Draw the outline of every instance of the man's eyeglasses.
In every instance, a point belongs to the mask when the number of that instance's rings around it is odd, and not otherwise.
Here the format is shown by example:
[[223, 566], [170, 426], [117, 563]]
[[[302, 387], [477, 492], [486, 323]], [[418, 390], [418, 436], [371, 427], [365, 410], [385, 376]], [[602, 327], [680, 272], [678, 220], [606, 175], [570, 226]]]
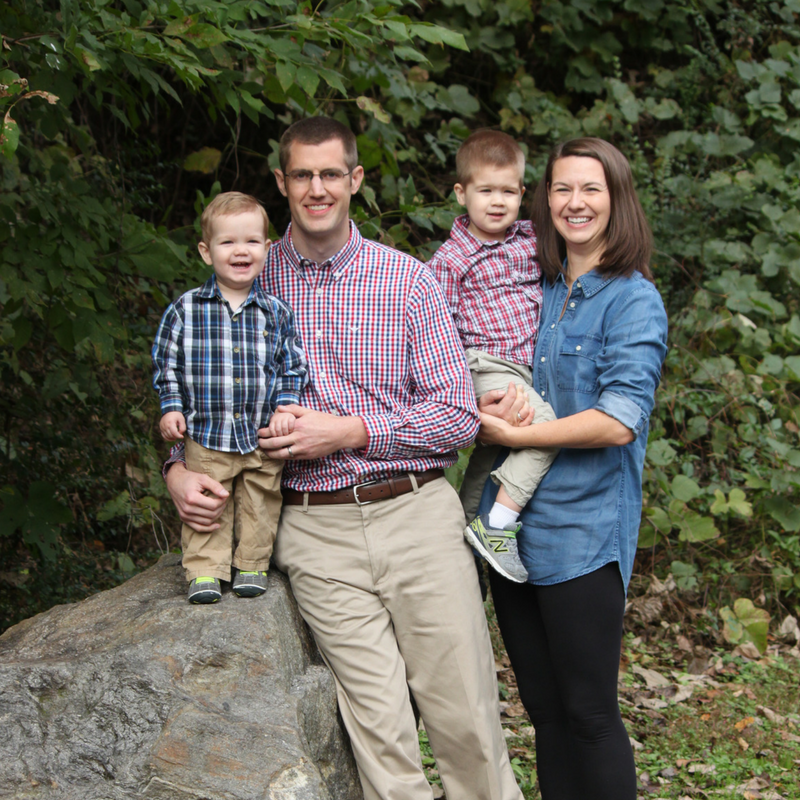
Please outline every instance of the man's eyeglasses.
[[326, 169], [319, 172], [313, 172], [309, 170], [293, 170], [285, 174], [285, 177], [296, 183], [301, 185], [310, 183], [315, 176], [318, 176], [325, 185], [339, 184], [347, 175], [351, 174], [352, 170], [347, 172], [337, 169]]

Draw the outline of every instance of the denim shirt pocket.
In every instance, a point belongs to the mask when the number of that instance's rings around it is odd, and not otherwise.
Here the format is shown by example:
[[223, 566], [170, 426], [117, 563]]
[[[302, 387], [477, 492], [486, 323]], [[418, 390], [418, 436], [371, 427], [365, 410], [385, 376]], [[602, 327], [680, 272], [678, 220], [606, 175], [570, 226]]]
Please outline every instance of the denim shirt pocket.
[[557, 385], [559, 390], [590, 394], [598, 391], [599, 372], [597, 366], [597, 359], [602, 349], [602, 338], [591, 334], [580, 336], [566, 337], [563, 341], [558, 355], [557, 370]]

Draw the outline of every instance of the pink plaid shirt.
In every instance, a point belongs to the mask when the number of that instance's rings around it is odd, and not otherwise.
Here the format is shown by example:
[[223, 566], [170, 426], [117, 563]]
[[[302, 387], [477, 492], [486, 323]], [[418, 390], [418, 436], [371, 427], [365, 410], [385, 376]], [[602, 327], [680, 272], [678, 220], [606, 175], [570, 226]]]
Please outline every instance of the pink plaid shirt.
[[537, 259], [536, 238], [532, 223], [526, 220], [516, 222], [508, 229], [505, 241], [482, 242], [468, 231], [469, 216], [463, 215], [455, 219], [449, 238], [436, 252], [428, 264], [443, 288], [464, 347], [477, 349], [516, 364], [532, 367], [542, 301], [541, 272]]
[[407, 471], [420, 471], [454, 464], [457, 450], [473, 442], [479, 423], [473, 389], [458, 336], [440, 289], [430, 272], [412, 257], [362, 237], [351, 222], [351, 236], [343, 249], [327, 262], [318, 265], [300, 257], [292, 243], [290, 226], [282, 240], [270, 248], [261, 281], [263, 289], [289, 303], [306, 350], [310, 381], [301, 394], [301, 405], [332, 414], [359, 416], [366, 426], [370, 441], [364, 450], [340, 451], [318, 460], [285, 462], [283, 484], [300, 491], [326, 491]]

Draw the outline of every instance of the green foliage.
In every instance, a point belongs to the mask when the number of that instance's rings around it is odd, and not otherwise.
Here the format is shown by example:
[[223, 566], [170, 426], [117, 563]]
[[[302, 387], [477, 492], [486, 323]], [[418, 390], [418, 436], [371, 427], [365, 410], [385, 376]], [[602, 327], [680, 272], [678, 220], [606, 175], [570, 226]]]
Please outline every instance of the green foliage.
[[[655, 273], [671, 314], [670, 349], [648, 447], [640, 568], [673, 573], [682, 592], [721, 592], [721, 604], [763, 594], [768, 608], [797, 603], [800, 591], [799, 408], [800, 282], [800, 30], [796, 0], [674, 3], [659, 0], [595, 0], [590, 3], [464, 0], [425, 4], [350, 2], [95, 0], [56, 4], [11, 0], [0, 7], [0, 370], [1, 551], [55, 563], [70, 543], [98, 540], [115, 553], [148, 546], [161, 514], [173, 522], [151, 441], [159, 411], [149, 384], [149, 347], [165, 302], [204, 278], [194, 252], [196, 214], [219, 189], [237, 188], [263, 197], [279, 234], [287, 215], [268, 172], [277, 165], [277, 141], [288, 123], [306, 114], [332, 113], [354, 129], [368, 179], [351, 212], [363, 233], [426, 259], [446, 236], [458, 209], [452, 194], [454, 154], [470, 129], [497, 126], [519, 138], [528, 155], [528, 182], [536, 183], [551, 144], [572, 135], [602, 135], [628, 153], [656, 239]], [[448, 477], [458, 483], [464, 458]]]

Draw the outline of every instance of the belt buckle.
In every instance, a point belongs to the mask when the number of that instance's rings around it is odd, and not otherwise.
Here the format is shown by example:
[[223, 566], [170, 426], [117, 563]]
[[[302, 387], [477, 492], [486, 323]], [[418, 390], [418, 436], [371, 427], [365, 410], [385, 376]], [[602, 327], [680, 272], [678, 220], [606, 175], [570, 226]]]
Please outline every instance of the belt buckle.
[[356, 505], [361, 506], [372, 504], [378, 500], [373, 500], [361, 501], [358, 496], [358, 490], [361, 488], [379, 483], [381, 481], [375, 480], [371, 480], [359, 484], [353, 485], [352, 490], [353, 490], [354, 498]]

